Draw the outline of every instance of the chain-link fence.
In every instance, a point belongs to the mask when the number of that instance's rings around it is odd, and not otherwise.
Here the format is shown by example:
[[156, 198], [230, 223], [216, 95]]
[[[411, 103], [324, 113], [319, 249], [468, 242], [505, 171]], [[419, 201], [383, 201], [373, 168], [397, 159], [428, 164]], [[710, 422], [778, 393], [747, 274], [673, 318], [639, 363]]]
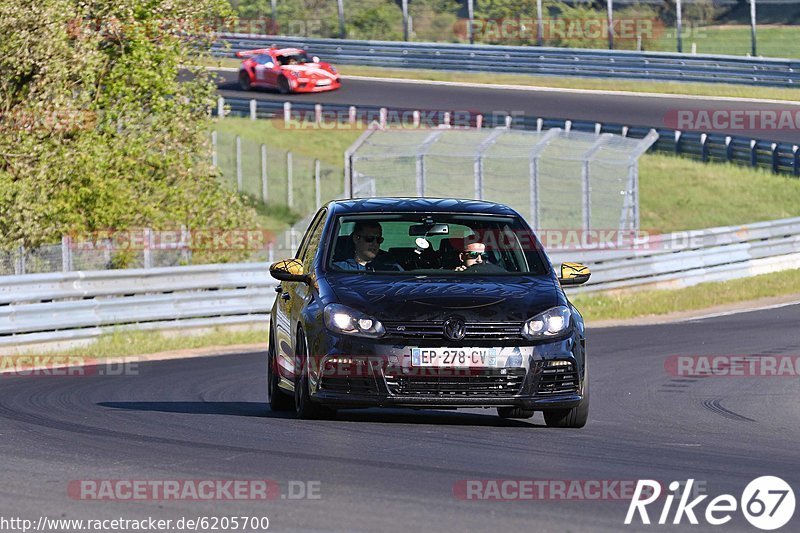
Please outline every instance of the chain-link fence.
[[638, 158], [658, 137], [654, 131], [643, 139], [633, 139], [610, 134], [593, 134], [556, 129], [534, 132], [498, 128], [486, 130], [439, 129], [422, 131], [373, 129], [348, 150], [351, 191], [354, 197], [385, 196], [418, 196], [484, 199], [509, 205], [524, 215], [535, 229], [563, 229], [567, 228], [625, 230], [638, 229]]
[[607, 0], [599, 2], [584, 0], [543, 0], [523, 2], [516, 0], [273, 0], [230, 0], [240, 15], [239, 33], [280, 35], [319, 38], [367, 39], [430, 42], [447, 42], [636, 50], [744, 55], [749, 54], [773, 57], [800, 57], [800, 41], [797, 37], [800, 21], [800, 0]]
[[273, 148], [249, 138], [226, 132], [212, 132], [215, 165], [219, 168], [226, 184], [240, 192], [265, 205], [277, 205], [284, 206], [302, 216], [315, 212], [320, 206], [329, 200], [342, 197], [344, 190], [341, 167], [333, 166], [312, 158], [305, 157], [292, 152]]

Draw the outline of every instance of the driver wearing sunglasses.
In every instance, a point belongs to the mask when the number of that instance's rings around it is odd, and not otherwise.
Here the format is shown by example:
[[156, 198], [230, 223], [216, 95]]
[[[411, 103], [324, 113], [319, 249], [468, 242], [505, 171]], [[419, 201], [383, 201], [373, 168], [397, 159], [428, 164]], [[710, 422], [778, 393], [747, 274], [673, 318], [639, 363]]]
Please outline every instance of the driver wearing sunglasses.
[[473, 242], [466, 245], [465, 249], [459, 254], [460, 265], [455, 268], [456, 271], [463, 271], [472, 266], [478, 264], [483, 264], [487, 257], [485, 244], [478, 242]]
[[351, 236], [354, 246], [354, 257], [333, 263], [334, 267], [342, 270], [355, 271], [373, 271], [378, 270], [403, 271], [402, 267], [394, 261], [387, 261], [382, 256], [387, 254], [379, 248], [384, 241], [381, 224], [374, 221], [357, 221]]

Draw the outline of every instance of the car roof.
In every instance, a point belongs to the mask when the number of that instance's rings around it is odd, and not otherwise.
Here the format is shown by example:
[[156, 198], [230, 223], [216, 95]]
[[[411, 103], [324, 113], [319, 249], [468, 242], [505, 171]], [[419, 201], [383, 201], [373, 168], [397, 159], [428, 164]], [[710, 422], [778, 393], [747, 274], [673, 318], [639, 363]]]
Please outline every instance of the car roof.
[[437, 198], [417, 197], [401, 198], [373, 197], [331, 201], [328, 205], [332, 212], [337, 215], [368, 213], [409, 212], [457, 213], [491, 214], [520, 216], [517, 212], [505, 205], [491, 202], [471, 199]]
[[274, 49], [273, 52], [277, 55], [291, 55], [300, 54], [304, 52], [304, 50], [296, 48], [285, 48], [283, 49]]

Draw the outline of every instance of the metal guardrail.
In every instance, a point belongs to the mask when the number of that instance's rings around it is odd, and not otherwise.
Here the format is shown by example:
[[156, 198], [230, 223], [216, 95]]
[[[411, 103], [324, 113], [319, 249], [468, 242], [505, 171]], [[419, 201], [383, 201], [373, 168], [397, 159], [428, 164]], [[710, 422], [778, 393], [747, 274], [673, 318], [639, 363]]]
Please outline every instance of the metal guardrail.
[[624, 249], [556, 251], [549, 254], [553, 262], [578, 261], [590, 267], [592, 274], [589, 284], [568, 290], [575, 293], [619, 289], [660, 289], [685, 287], [708, 281], [722, 281], [800, 267], [800, 217], [740, 226], [723, 227], [673, 233], [642, 238]]
[[[12, 348], [18, 350], [37, 344], [88, 340], [115, 330], [149, 330], [206, 327], [236, 324], [266, 324], [277, 284], [268, 274], [268, 262], [109, 271], [74, 272], [0, 277], [0, 353]], [[800, 217], [743, 226], [717, 228], [650, 237], [639, 249], [590, 251], [578, 250], [549, 252], [554, 264], [566, 260], [585, 262], [594, 272], [587, 286], [567, 289], [569, 293], [615, 289], [676, 288], [708, 281], [720, 281], [799, 267], [800, 263]]]
[[[471, 114], [468, 126], [477, 127], [479, 119], [483, 127], [508, 126], [512, 128], [539, 131], [552, 128], [599, 133], [609, 133], [642, 139], [654, 128], [660, 136], [650, 150], [664, 153], [677, 154], [705, 162], [729, 162], [742, 165], [767, 169], [777, 173], [800, 176], [800, 150], [797, 144], [710, 133], [688, 132], [666, 128], [637, 125], [629, 125], [526, 116], [493, 114], [484, 116]], [[282, 118], [286, 121], [308, 116], [313, 123], [316, 115], [329, 112], [342, 119], [364, 124], [384, 122], [391, 126], [392, 115], [410, 115], [416, 110], [403, 108], [383, 108], [376, 106], [352, 106], [340, 104], [323, 105], [299, 102], [285, 103], [275, 101], [220, 97], [215, 113], [227, 105], [229, 114], [254, 118]], [[429, 122], [436, 125], [447, 125], [456, 111], [441, 110], [429, 111], [423, 110]]]
[[91, 339], [114, 330], [191, 328], [238, 324], [265, 323], [274, 298], [277, 282], [268, 276], [268, 262], [159, 268], [38, 274], [0, 277], [0, 349], [36, 344]]
[[304, 48], [335, 63], [396, 68], [422, 68], [426, 69], [489, 72], [496, 71], [500, 65], [512, 65], [515, 73], [563, 76], [598, 77], [641, 80], [728, 83], [760, 86], [795, 87], [800, 83], [800, 60], [756, 58], [719, 55], [696, 55], [660, 52], [589, 50], [539, 47], [344, 40], [278, 36], [257, 36], [242, 34], [221, 34], [223, 40], [212, 50], [216, 56], [231, 56], [238, 51], [272, 46]]

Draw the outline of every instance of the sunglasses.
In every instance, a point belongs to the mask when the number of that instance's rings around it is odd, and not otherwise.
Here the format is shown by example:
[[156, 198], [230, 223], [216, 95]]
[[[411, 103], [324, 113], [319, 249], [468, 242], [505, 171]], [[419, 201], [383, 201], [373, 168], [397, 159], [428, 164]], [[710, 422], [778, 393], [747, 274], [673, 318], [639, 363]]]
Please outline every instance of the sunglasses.
[[371, 236], [357, 235], [358, 237], [368, 243], [372, 243], [376, 241], [377, 241], [378, 245], [383, 243], [385, 239], [383, 237], [377, 236]]
[[487, 253], [472, 251], [466, 251], [468, 252], [464, 252], [465, 256], [469, 259], [476, 259], [479, 257], [483, 258], [481, 259], [485, 259], [489, 256], [488, 255]]

